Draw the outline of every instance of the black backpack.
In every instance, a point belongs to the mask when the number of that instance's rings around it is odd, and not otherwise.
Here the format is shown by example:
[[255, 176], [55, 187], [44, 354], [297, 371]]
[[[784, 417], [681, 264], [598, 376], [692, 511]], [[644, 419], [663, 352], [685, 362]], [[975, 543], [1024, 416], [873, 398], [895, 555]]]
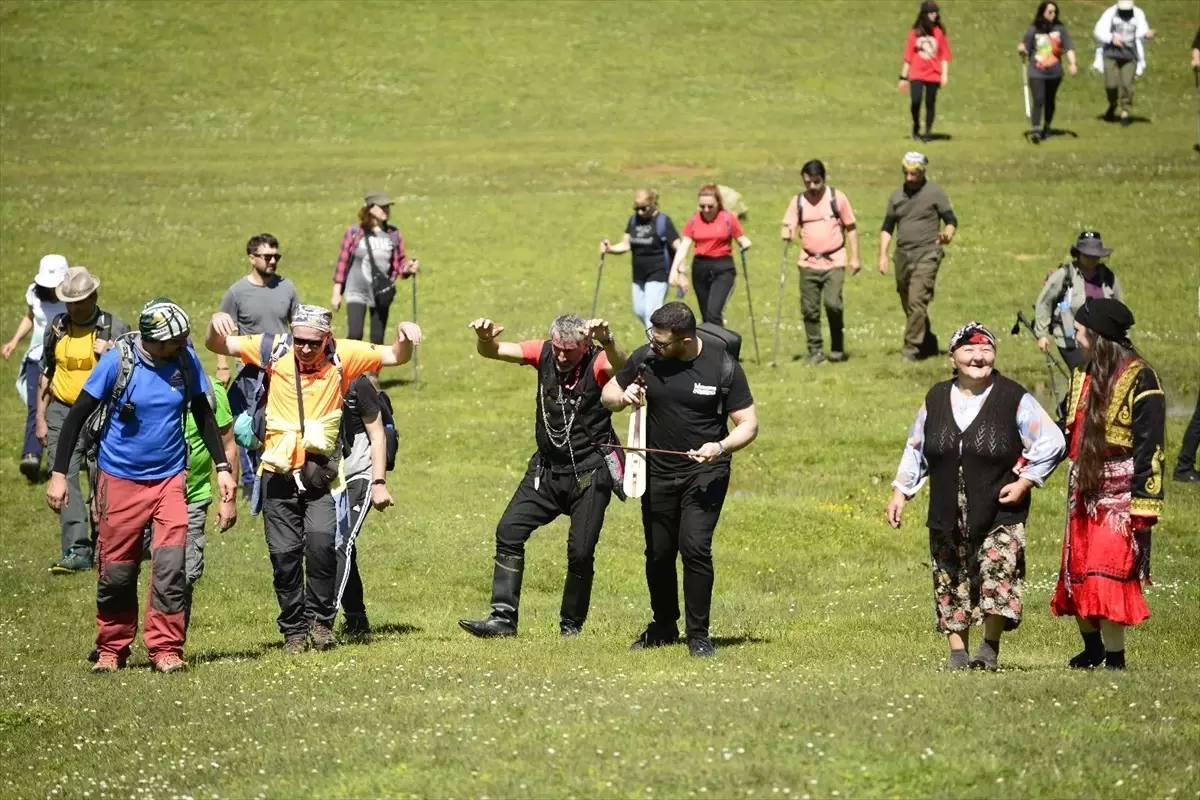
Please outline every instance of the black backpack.
[[394, 422], [393, 407], [389, 396], [384, 391], [378, 390], [381, 409], [380, 414], [384, 429], [386, 444], [386, 471], [393, 471], [395, 467], [399, 441], [399, 435]]
[[695, 329], [706, 346], [714, 346], [722, 350], [724, 356], [722, 366], [719, 385], [721, 400], [721, 410], [724, 411], [725, 399], [731, 390], [736, 364], [740, 358], [740, 350], [742, 343], [742, 336], [734, 331], [712, 323], [701, 323]]

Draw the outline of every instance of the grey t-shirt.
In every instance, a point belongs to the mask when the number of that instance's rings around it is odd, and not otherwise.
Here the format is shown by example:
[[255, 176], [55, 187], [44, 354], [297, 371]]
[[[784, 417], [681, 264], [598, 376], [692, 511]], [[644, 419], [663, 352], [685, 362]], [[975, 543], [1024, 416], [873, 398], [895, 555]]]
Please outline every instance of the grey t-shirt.
[[297, 291], [291, 281], [276, 275], [264, 286], [258, 286], [251, 282], [248, 277], [244, 277], [230, 287], [220, 304], [220, 311], [227, 313], [236, 321], [239, 335], [266, 334], [280, 334], [288, 332], [290, 320], [299, 302]]
[[[343, 292], [344, 301], [348, 303], [357, 303], [373, 307], [372, 281], [370, 276], [371, 260], [368, 255], [368, 247], [367, 236], [363, 236], [354, 252]], [[392, 260], [394, 245], [386, 230], [378, 227], [370, 231], [370, 254], [373, 258], [376, 269], [384, 277], [390, 279]]]
[[926, 182], [917, 192], [910, 194], [902, 187], [894, 191], [885, 210], [885, 218], [894, 218], [896, 222], [895, 242], [897, 250], [915, 252], [937, 247], [942, 218], [952, 212], [949, 199], [942, 188], [932, 182]]

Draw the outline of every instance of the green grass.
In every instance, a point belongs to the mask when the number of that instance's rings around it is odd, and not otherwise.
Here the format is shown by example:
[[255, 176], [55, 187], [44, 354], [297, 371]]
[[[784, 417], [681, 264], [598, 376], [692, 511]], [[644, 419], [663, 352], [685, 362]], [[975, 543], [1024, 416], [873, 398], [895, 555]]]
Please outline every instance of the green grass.
[[[0, 319], [6, 337], [22, 313], [21, 297], [42, 253], [61, 252], [101, 276], [103, 305], [131, 319], [148, 297], [171, 294], [202, 323], [244, 268], [243, 242], [264, 229], [282, 239], [283, 268], [307, 300], [325, 301], [340, 234], [366, 189], [390, 190], [410, 250], [421, 258], [422, 388], [393, 387], [403, 438], [395, 511], [372, 518], [361, 546], [371, 619], [384, 630], [370, 643], [286, 660], [279, 651], [270, 569], [257, 519], [210, 539], [184, 677], [150, 675], [142, 655], [118, 677], [89, 679], [83, 659], [94, 636], [94, 579], [49, 577], [59, 535], [52, 513], [16, 473], [23, 409], [9, 387], [0, 392], [0, 536], [0, 796], [529, 796], [682, 797], [1015, 796], [1200, 797], [1200, 631], [1197, 625], [1200, 492], [1173, 483], [1156, 537], [1152, 619], [1130, 636], [1127, 674], [1072, 674], [1062, 667], [1078, 641], [1072, 623], [1048, 614], [1061, 534], [1063, 475], [1036, 494], [1029, 529], [1027, 619], [1004, 643], [1002, 675], [939, 674], [944, 644], [933, 632], [922, 498], [896, 533], [882, 515], [906, 430], [928, 386], [947, 375], [946, 363], [899, 364], [901, 317], [891, 278], [872, 275], [880, 217], [907, 142], [907, 110], [893, 83], [913, 3], [298, 3], [22, 3], [0, 1]], [[454, 623], [486, 609], [493, 529], [532, 448], [532, 373], [476, 358], [466, 321], [481, 314], [501, 320], [512, 338], [539, 336], [552, 316], [590, 303], [598, 239], [621, 232], [635, 186], [653, 184], [681, 223], [701, 181], [733, 184], [750, 203], [751, 273], [764, 366], [746, 365], [762, 422], [761, 438], [738, 459], [715, 547], [714, 634], [724, 642], [716, 659], [698, 664], [678, 648], [635, 655], [624, 649], [648, 618], [637, 506], [613, 504], [599, 549], [593, 610], [584, 637], [563, 643], [555, 629], [566, 526], [558, 523], [531, 539], [520, 638], [495, 644], [470, 640]], [[1034, 3], [945, 4], [955, 61], [936, 127], [954, 138], [924, 147], [962, 222], [942, 269], [931, 317], [942, 340], [968, 318], [1005, 331], [1082, 227], [1102, 230], [1138, 321], [1133, 335], [1162, 374], [1169, 393], [1168, 458], [1172, 461], [1200, 383], [1196, 302], [1200, 197], [1188, 48], [1200, 16], [1194, 3], [1161, 1], [1147, 9], [1160, 35], [1138, 88], [1137, 113], [1154, 120], [1125, 130], [1098, 122], [1104, 95], [1094, 75], [1066, 80], [1056, 123], [1080, 137], [1025, 144], [1015, 48]], [[860, 217], [865, 273], [846, 285], [849, 364], [811, 370], [790, 361], [768, 369], [780, 253], [777, 222], [807, 158], [821, 157]], [[627, 260], [609, 260], [601, 303], [626, 344], [642, 336], [628, 307]], [[1030, 339], [1002, 337], [999, 367], [1047, 399], [1046, 373]], [[789, 274], [784, 340], [788, 356], [803, 349], [794, 274]], [[1062, 9], [1080, 46], [1105, 3], [1079, 1]], [[729, 324], [749, 334], [744, 283], [739, 277]]]

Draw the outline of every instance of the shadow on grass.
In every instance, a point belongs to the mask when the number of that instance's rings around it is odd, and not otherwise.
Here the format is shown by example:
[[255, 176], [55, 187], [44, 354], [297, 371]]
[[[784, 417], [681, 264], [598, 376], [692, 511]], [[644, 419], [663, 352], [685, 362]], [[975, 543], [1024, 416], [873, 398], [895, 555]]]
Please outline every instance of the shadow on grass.
[[747, 645], [769, 644], [772, 640], [755, 636], [728, 636], [726, 637], [713, 637], [712, 642], [719, 647], [731, 647]]
[[256, 648], [246, 648], [239, 650], [230, 650], [226, 651], [211, 649], [188, 655], [188, 659], [191, 664], [212, 663], [231, 661], [240, 661], [256, 659], [273, 650], [281, 650], [283, 646], [282, 640], [265, 643]]
[[380, 380], [380, 389], [385, 390], [392, 388], [412, 386], [415, 383], [411, 377], [404, 377], [395, 376]]
[[[1078, 139], [1080, 135], [1076, 132], [1068, 129], [1059, 129], [1051, 128], [1049, 131], [1049, 137], [1043, 137], [1041, 141], [1046, 141], [1046, 138], [1053, 138], [1066, 136], [1074, 139]], [[1032, 143], [1032, 135], [1033, 131], [1025, 131], [1023, 135], [1026, 140]]]
[[371, 635], [375, 636], [386, 635], [395, 635], [400, 636], [405, 635], [418, 634], [423, 632], [423, 628], [405, 623], [386, 623], [379, 625], [372, 625]]
[[[1119, 116], [1108, 117], [1106, 114], [1101, 114], [1096, 117], [1097, 120], [1113, 124], [1117, 124], [1121, 121]], [[1152, 122], [1151, 118], [1132, 114], [1128, 116], [1131, 123], [1150, 123]]]

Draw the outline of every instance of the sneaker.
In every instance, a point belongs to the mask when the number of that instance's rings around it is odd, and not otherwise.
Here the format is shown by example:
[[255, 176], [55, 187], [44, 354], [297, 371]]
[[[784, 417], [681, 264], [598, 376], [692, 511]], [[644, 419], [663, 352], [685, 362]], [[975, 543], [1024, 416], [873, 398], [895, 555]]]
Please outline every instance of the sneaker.
[[1120, 123], [1122, 127], [1128, 127], [1132, 124], [1132, 120], [1128, 113], [1129, 112], [1121, 112]]
[[368, 619], [365, 613], [346, 612], [344, 618], [342, 632], [349, 636], [364, 636], [371, 633], [371, 627]]
[[92, 558], [90, 553], [86, 554], [76, 551], [72, 551], [65, 555], [49, 569], [52, 574], [61, 575], [72, 574], [87, 571], [92, 568]]
[[708, 657], [715, 656], [716, 652], [716, 648], [711, 639], [704, 637], [691, 637], [688, 641], [689, 654], [694, 657]]
[[809, 365], [814, 365], [822, 363], [826, 361], [826, 357], [822, 350], [815, 350], [810, 353], [806, 362]]
[[152, 666], [155, 671], [165, 674], [169, 674], [187, 670], [189, 665], [179, 655], [172, 653], [168, 653], [152, 660]]
[[[98, 648], [93, 648], [87, 656], [87, 661], [93, 664], [98, 663], [100, 656], [100, 652]], [[118, 655], [117, 660], [118, 668], [125, 668], [129, 654], [128, 649]]]
[[846, 361], [848, 357], [843, 351], [831, 351], [828, 356], [828, 360], [831, 362], [837, 363]]
[[24, 477], [31, 483], [35, 483], [41, 478], [41, 457], [31, 454], [27, 454], [22, 457], [19, 466], [19, 470]]
[[582, 627], [573, 621], [567, 620], [562, 620], [560, 623], [560, 633], [563, 638], [569, 638], [579, 636], [582, 632]]
[[932, 140], [932, 136], [931, 132], [927, 131], [921, 135], [920, 140], [924, 143], [928, 143]]
[[921, 137], [918, 131], [914, 130], [911, 135], [911, 139], [914, 141], [921, 141]]
[[304, 634], [294, 634], [286, 637], [283, 650], [286, 655], [296, 655], [304, 653], [308, 647], [308, 637]]
[[679, 637], [678, 631], [674, 627], [664, 630], [652, 622], [645, 630], [630, 646], [630, 650], [641, 650], [677, 644]]
[[97, 660], [90, 668], [90, 674], [99, 674], [112, 673], [118, 671], [122, 665], [116, 655], [108, 652], [97, 653]]
[[1193, 470], [1173, 473], [1173, 480], [1175, 481], [1189, 483], [1200, 483], [1200, 472]]
[[337, 640], [331, 627], [321, 623], [315, 622], [311, 624], [310, 633], [313, 649], [320, 651], [331, 649], [337, 645]]
[[1030, 133], [1029, 137], [1029, 141], [1033, 144], [1039, 144], [1044, 137], [1039, 131], [1035, 130]]

